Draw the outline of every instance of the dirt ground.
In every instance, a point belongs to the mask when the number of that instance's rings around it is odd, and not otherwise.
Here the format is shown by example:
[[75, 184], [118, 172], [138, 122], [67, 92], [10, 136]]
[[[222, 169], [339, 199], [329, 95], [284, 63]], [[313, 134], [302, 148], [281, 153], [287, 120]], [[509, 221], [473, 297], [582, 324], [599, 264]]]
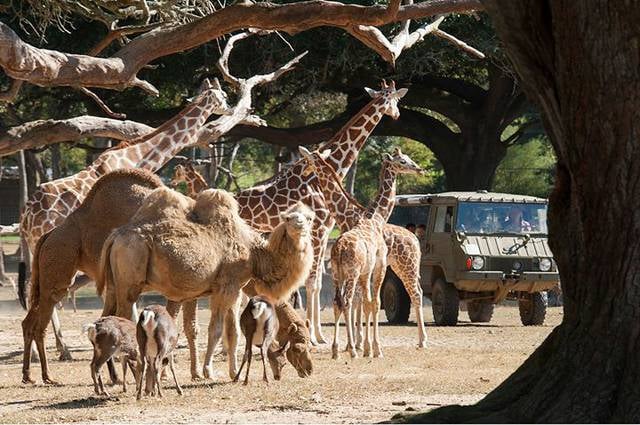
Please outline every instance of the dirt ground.
[[[312, 423], [325, 422], [334, 423], [375, 422], [388, 419], [398, 412], [430, 409], [452, 403], [473, 403], [496, 386], [518, 367], [561, 320], [561, 308], [549, 308], [545, 327], [524, 327], [520, 325], [517, 307], [499, 305], [490, 324], [471, 324], [465, 312], [459, 312], [462, 322], [456, 327], [434, 327], [430, 307], [425, 307], [429, 344], [427, 349], [416, 349], [417, 333], [415, 322], [407, 326], [381, 326], [384, 359], [351, 359], [343, 353], [339, 361], [331, 360], [329, 343], [314, 350], [314, 375], [306, 379], [299, 378], [290, 365], [284, 368], [283, 380], [266, 385], [261, 380], [261, 363], [254, 360], [248, 387], [232, 383], [226, 375], [226, 362], [218, 355], [214, 366], [220, 375], [213, 381], [191, 382], [188, 364], [188, 349], [178, 349], [178, 377], [186, 393], [180, 398], [168, 380], [164, 400], [148, 398], [136, 403], [132, 386], [128, 394], [123, 394], [120, 387], [111, 389], [113, 399], [94, 397], [89, 370], [91, 346], [80, 327], [100, 316], [98, 309], [82, 309], [75, 313], [68, 307], [60, 313], [67, 344], [71, 345], [74, 361], [62, 363], [56, 360], [54, 338], [49, 331], [47, 343], [52, 375], [62, 386], [46, 386], [41, 383], [39, 364], [32, 365], [33, 377], [39, 382], [35, 386], [21, 384], [22, 335], [20, 323], [25, 313], [13, 302], [10, 288], [0, 288], [0, 359], [0, 423], [67, 422], [119, 422], [172, 423], [193, 422]], [[325, 337], [332, 337], [330, 308], [323, 312]], [[201, 335], [205, 334], [209, 310], [199, 309]]]

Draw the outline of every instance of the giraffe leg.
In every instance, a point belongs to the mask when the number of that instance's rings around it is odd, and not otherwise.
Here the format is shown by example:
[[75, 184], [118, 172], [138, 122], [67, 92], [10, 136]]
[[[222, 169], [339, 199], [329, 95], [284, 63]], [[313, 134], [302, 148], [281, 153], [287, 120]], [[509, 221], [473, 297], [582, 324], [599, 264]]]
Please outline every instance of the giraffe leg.
[[354, 317], [355, 338], [357, 350], [362, 350], [363, 344], [363, 328], [362, 323], [363, 317], [362, 295], [360, 290], [357, 287], [354, 297], [354, 304], [353, 302], [355, 312]]
[[345, 317], [347, 337], [347, 350], [353, 359], [357, 357], [357, 353], [355, 349], [355, 343], [353, 327], [353, 300], [355, 287], [357, 280], [350, 279], [345, 282], [345, 289], [343, 298], [344, 302]]
[[387, 266], [386, 261], [383, 260], [386, 256], [386, 252], [385, 255], [380, 257], [379, 262], [374, 270], [372, 278], [373, 278], [373, 291], [371, 303], [371, 310], [373, 325], [373, 353], [374, 357], [383, 357], [379, 335], [379, 329], [378, 325], [380, 306], [380, 294]]
[[362, 295], [362, 303], [364, 311], [365, 325], [364, 333], [363, 350], [363, 357], [371, 357], [371, 327], [370, 329], [371, 322], [370, 322], [372, 310], [371, 294], [369, 282], [370, 282], [370, 275], [365, 278], [360, 280], [359, 284], [360, 284]]
[[342, 313], [343, 301], [339, 292], [336, 287], [336, 291], [333, 303], [334, 317], [334, 337], [332, 347], [332, 359], [338, 359], [339, 355], [339, 338], [340, 318]]
[[323, 344], [327, 342], [322, 332], [320, 315], [321, 309], [321, 294], [323, 273], [324, 269], [323, 265], [328, 239], [328, 231], [323, 239], [317, 263], [315, 279], [316, 278], [314, 305], [315, 331], [318, 344]]
[[424, 322], [423, 309], [423, 303], [422, 305], [423, 295], [422, 290], [418, 285], [418, 291], [414, 292], [412, 298], [411, 296], [411, 301], [414, 307], [418, 329], [418, 348], [425, 348], [427, 344], [427, 336]]

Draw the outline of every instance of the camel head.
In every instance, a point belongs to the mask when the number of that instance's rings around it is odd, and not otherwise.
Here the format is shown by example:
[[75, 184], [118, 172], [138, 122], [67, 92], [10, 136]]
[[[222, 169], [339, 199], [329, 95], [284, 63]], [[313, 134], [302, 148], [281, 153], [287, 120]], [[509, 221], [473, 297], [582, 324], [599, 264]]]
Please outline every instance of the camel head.
[[318, 150], [311, 152], [303, 146], [299, 146], [299, 152], [301, 156], [305, 161], [306, 165], [302, 173], [305, 177], [313, 173], [317, 172], [319, 165], [323, 163], [331, 154], [331, 150], [327, 149], [322, 151]]
[[310, 237], [313, 220], [315, 219], [315, 214], [313, 210], [301, 202], [298, 202], [283, 213], [281, 215], [281, 219], [286, 225], [286, 233], [293, 239], [302, 239]]
[[389, 116], [395, 120], [399, 119], [400, 113], [398, 106], [398, 101], [404, 96], [405, 96], [408, 90], [407, 88], [403, 88], [396, 90], [395, 83], [393, 80], [388, 85], [384, 79], [381, 84], [381, 90], [377, 91], [367, 87], [365, 87], [365, 91], [374, 99], [379, 99], [382, 105], [382, 113]]
[[383, 157], [383, 166], [389, 167], [398, 174], [404, 174], [423, 175], [426, 171], [419, 166], [407, 155], [401, 152], [400, 147], [395, 147], [392, 154], [385, 153]]

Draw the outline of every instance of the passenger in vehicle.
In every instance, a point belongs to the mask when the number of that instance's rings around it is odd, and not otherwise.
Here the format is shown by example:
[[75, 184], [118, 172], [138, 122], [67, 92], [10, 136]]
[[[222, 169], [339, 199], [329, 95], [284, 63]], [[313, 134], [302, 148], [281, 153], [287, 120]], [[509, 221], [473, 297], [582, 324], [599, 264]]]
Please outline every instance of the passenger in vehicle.
[[426, 235], [426, 225], [424, 224], [419, 224], [416, 229], [416, 235], [418, 238], [419, 239], [424, 239]]
[[408, 230], [415, 234], [416, 230], [416, 225], [413, 223], [407, 223], [405, 227]]
[[503, 230], [509, 232], [513, 232], [518, 233], [523, 232], [527, 232], [532, 230], [531, 225], [528, 221], [524, 220], [523, 213], [523, 209], [519, 207], [515, 206], [510, 208], [505, 219], [503, 223]]

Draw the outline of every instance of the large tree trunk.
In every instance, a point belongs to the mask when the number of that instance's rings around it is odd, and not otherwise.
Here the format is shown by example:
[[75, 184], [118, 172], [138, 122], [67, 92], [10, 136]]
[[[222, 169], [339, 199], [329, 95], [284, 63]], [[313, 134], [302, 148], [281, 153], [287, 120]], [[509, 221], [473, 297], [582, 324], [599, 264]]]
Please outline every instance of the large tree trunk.
[[[491, 134], [482, 134], [480, 129], [474, 128], [465, 130], [460, 136], [461, 142], [458, 147], [451, 147], [447, 154], [438, 156], [445, 172], [445, 186], [447, 190], [456, 191], [481, 190], [489, 190], [492, 185], [496, 170], [500, 163], [505, 158], [507, 146], [500, 142], [499, 135]], [[480, 126], [483, 120], [478, 120]]]
[[634, 3], [600, 0], [581, 2], [570, 0], [513, 2], [509, 0], [498, 0], [485, 3], [529, 96], [539, 104], [558, 159], [556, 186], [550, 200], [549, 222], [550, 230], [549, 240], [560, 270], [565, 304], [563, 322], [516, 372], [477, 405], [466, 407], [450, 406], [411, 419], [420, 421], [547, 422], [640, 422], [640, 214], [640, 66], [638, 52], [640, 36], [640, 7]]

